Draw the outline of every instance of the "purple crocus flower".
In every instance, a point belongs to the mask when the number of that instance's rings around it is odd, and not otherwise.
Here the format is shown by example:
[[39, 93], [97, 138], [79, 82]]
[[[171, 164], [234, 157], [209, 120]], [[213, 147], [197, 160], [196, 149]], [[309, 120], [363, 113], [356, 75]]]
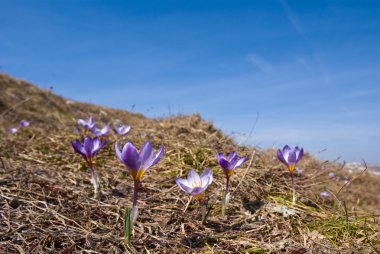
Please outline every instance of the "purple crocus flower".
[[125, 135], [130, 131], [131, 127], [130, 125], [118, 124], [120, 125], [115, 125], [113, 129], [116, 134], [121, 135]]
[[294, 205], [296, 202], [296, 193], [295, 186], [294, 173], [296, 163], [302, 158], [304, 152], [303, 149], [296, 146], [293, 151], [288, 145], [285, 145], [282, 151], [279, 148], [277, 151], [277, 156], [280, 161], [286, 165], [288, 169], [291, 173], [292, 185], [292, 204]]
[[80, 154], [86, 161], [89, 165], [91, 167], [92, 167], [93, 159], [98, 152], [106, 145], [106, 140], [100, 141], [100, 139], [96, 137], [94, 138], [89, 137], [91, 136], [86, 136], [84, 140], [83, 144], [78, 140], [73, 141], [71, 142], [72, 146], [76, 152]]
[[326, 198], [330, 196], [330, 193], [326, 191], [322, 191], [321, 193], [320, 191], [320, 195], [322, 198]]
[[202, 174], [200, 175], [193, 169], [192, 168], [188, 174], [187, 179], [175, 178], [176, 183], [182, 190], [191, 195], [198, 201], [201, 203], [204, 193], [208, 186], [212, 183], [213, 179], [212, 171], [209, 168], [204, 170]]
[[93, 121], [92, 116], [89, 116], [88, 118], [84, 120], [85, 119], [78, 119], [77, 123], [86, 129], [89, 130], [93, 129], [95, 127], [96, 123]]
[[18, 132], [18, 128], [12, 127], [14, 128], [9, 128], [8, 131], [12, 134], [14, 134]]
[[122, 150], [120, 150], [118, 142], [116, 142], [115, 147], [117, 157], [119, 161], [123, 163], [129, 171], [135, 182], [140, 182], [141, 178], [144, 174], [147, 169], [152, 166], [158, 163], [162, 156], [164, 151], [164, 146], [162, 145], [155, 156], [153, 153], [153, 149], [152, 146], [149, 142], [145, 142], [142, 146], [138, 154], [136, 147], [129, 140], [124, 146]]
[[146, 142], [141, 146], [139, 154], [136, 148], [132, 143], [133, 142], [128, 141], [121, 150], [117, 141], [115, 145], [116, 155], [120, 162], [124, 164], [129, 171], [134, 181], [133, 198], [133, 206], [131, 212], [131, 221], [133, 225], [138, 218], [137, 195], [138, 191], [141, 181], [141, 179], [147, 169], [152, 166], [158, 163], [162, 157], [164, 150], [163, 144], [154, 156], [152, 145], [148, 142]]
[[229, 156], [225, 157], [222, 153], [217, 153], [217, 161], [223, 170], [226, 176], [226, 187], [225, 192], [222, 193], [223, 198], [222, 203], [222, 213], [224, 216], [225, 210], [225, 208], [229, 201], [230, 196], [229, 191], [230, 176], [231, 176], [236, 168], [240, 166], [245, 162], [246, 158], [245, 156], [244, 156], [239, 159], [239, 158], [236, 152], [232, 151], [227, 155]]
[[108, 133], [110, 129], [109, 125], [105, 125], [102, 129], [97, 128], [96, 125], [95, 125], [91, 131], [92, 133], [98, 137], [103, 136], [107, 134], [108, 134]]
[[329, 174], [328, 172], [328, 177], [331, 178], [335, 177], [335, 173], [331, 172]]
[[243, 164], [246, 159], [246, 157], [244, 156], [239, 159], [237, 153], [233, 151], [232, 152], [231, 151], [227, 157], [225, 157], [222, 153], [218, 153], [217, 156], [217, 160], [219, 164], [222, 168], [226, 176], [226, 177], [230, 177], [233, 173], [235, 168], [236, 168]]
[[279, 148], [277, 151], [277, 156], [280, 161], [285, 164], [290, 172], [293, 172], [295, 168], [296, 163], [302, 158], [303, 154], [304, 153], [303, 148], [298, 148], [300, 147], [296, 146], [293, 151], [288, 145], [285, 145], [282, 151]]
[[98, 152], [106, 145], [106, 140], [100, 141], [98, 137], [92, 138], [90, 136], [86, 136], [84, 140], [83, 144], [78, 140], [73, 141], [71, 142], [72, 146], [76, 152], [80, 154], [85, 159], [89, 166], [91, 175], [91, 182], [93, 183], [94, 189], [94, 197], [97, 199], [100, 192], [100, 180], [93, 167], [93, 159]]
[[21, 120], [23, 121], [20, 121], [19, 125], [22, 127], [26, 127], [30, 125], [30, 122], [25, 120]]

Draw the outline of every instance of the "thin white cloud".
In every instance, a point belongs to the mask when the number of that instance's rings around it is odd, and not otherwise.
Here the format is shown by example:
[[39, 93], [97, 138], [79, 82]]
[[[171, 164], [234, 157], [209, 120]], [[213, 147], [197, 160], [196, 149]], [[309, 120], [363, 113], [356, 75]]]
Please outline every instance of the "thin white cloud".
[[298, 57], [296, 60], [298, 64], [299, 64], [304, 67], [307, 71], [312, 72], [313, 70], [307, 60], [303, 57]]
[[302, 27], [302, 26], [301, 22], [295, 13], [290, 7], [287, 3], [286, 0], [280, 0], [280, 4], [281, 4], [290, 22], [295, 30], [300, 34], [304, 34], [304, 30]]
[[[279, 0], [281, 5], [283, 8], [292, 26], [297, 33], [302, 36], [308, 41], [308, 39], [304, 36], [306, 32], [304, 31], [306, 31], [301, 21], [293, 10], [288, 4], [285, 0]], [[329, 83], [331, 82], [331, 77], [322, 58], [318, 52], [316, 45], [313, 41], [309, 41], [309, 42], [314, 49], [316, 62], [317, 62], [319, 71], [320, 72], [324, 82], [328, 84]]]
[[266, 60], [262, 58], [255, 54], [252, 54], [248, 55], [247, 59], [250, 63], [254, 64], [257, 68], [264, 72], [269, 72], [273, 73], [274, 71], [274, 67]]

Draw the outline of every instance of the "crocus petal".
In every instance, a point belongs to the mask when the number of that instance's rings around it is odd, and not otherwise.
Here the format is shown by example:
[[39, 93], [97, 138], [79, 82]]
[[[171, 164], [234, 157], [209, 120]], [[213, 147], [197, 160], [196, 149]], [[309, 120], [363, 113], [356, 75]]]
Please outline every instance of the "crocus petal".
[[204, 170], [200, 176], [201, 180], [202, 188], [207, 188], [207, 187], [213, 180], [212, 170], [210, 168], [206, 168], [208, 169]]
[[92, 137], [86, 136], [83, 143], [84, 149], [86, 153], [87, 156], [91, 156], [93, 148], [93, 140], [90, 138]]
[[111, 128], [107, 125], [105, 126], [101, 129], [94, 127], [96, 128], [93, 128], [91, 132], [95, 135], [99, 137], [102, 136], [106, 135], [109, 131], [109, 128]]
[[178, 186], [184, 191], [189, 194], [191, 194], [193, 188], [191, 186], [190, 187], [188, 182], [187, 179], [175, 178], [175, 181]]
[[86, 152], [86, 154], [91, 154], [91, 153], [93, 146], [92, 138], [90, 136], [86, 136], [83, 141], [83, 145], [84, 149]]
[[137, 170], [140, 168], [139, 157], [137, 150], [131, 142], [127, 142], [124, 146], [122, 152], [122, 156], [123, 162], [128, 169], [133, 170]]
[[116, 155], [119, 161], [123, 163], [122, 154], [122, 153], [119, 146], [118, 141], [117, 143], [116, 141], [115, 146]]
[[141, 147], [140, 149], [140, 153], [139, 157], [141, 168], [146, 169], [150, 166], [153, 159], [153, 150], [152, 146], [149, 142], [145, 142]]
[[298, 153], [296, 153], [297, 159], [296, 157], [296, 162], [297, 162], [303, 157], [304, 151], [302, 147], [299, 151], [298, 149]]
[[86, 120], [80, 119], [78, 119], [77, 123], [87, 129], [91, 129], [95, 127], [95, 122], [93, 122], [92, 117], [91, 115], [90, 118], [89, 116]]
[[217, 153], [217, 161], [218, 161], [222, 158], [224, 158], [224, 155], [221, 153]]
[[236, 168], [236, 164], [238, 161], [238, 156], [236, 155], [237, 156], [233, 156], [229, 162], [230, 164], [229, 169], [233, 169]]
[[237, 158], [237, 156], [236, 152], [232, 151], [231, 151], [228, 156], [228, 161], [230, 161], [231, 162], [236, 156]]
[[164, 152], [164, 145], [161, 145], [160, 149], [159, 149], [154, 158], [151, 162], [150, 166], [152, 166], [158, 163], [162, 157]]
[[291, 165], [296, 163], [296, 155], [295, 151], [290, 151], [289, 154], [288, 160], [288, 164]]
[[102, 136], [106, 135], [109, 131], [110, 128], [109, 125], [104, 126], [102, 129], [100, 129], [98, 133], [99, 135], [97, 136]]
[[205, 191], [207, 187], [207, 186], [205, 187], [195, 187], [191, 190], [190, 194], [193, 195], [198, 195]]
[[28, 121], [24, 120], [22, 120], [21, 122], [20, 120], [20, 124], [19, 122], [20, 126], [25, 127], [29, 126], [30, 123]]
[[205, 169], [200, 175], [200, 178], [203, 179], [203, 177], [207, 177], [212, 176], [212, 170], [209, 168]]
[[235, 168], [239, 167], [241, 165], [245, 162], [246, 158], [244, 155], [241, 159], [240, 157], [240, 160], [238, 160], [234, 167]]
[[83, 126], [84, 124], [84, 120], [82, 119], [78, 119], [77, 122], [78, 124]]
[[196, 187], [201, 187], [201, 181], [200, 177], [197, 172], [193, 169], [192, 168], [188, 174], [187, 180], [189, 184], [189, 186]]
[[218, 164], [223, 168], [221, 169], [228, 170], [230, 169], [230, 162], [220, 153], [218, 153], [217, 156]]
[[331, 196], [330, 195], [330, 193], [326, 191], [322, 191], [321, 193], [320, 191], [320, 196], [324, 198], [327, 197]]
[[132, 126], [120, 124], [119, 126], [114, 126], [114, 128], [113, 129], [116, 134], [120, 135], [124, 135], [128, 133], [130, 131], [131, 127]]
[[296, 155], [296, 159], [297, 159], [300, 151], [300, 148], [297, 146], [296, 146], [293, 151], [294, 151]]
[[292, 149], [287, 145], [285, 145], [282, 152], [284, 160], [288, 162], [289, 160], [288, 161], [289, 154]]
[[107, 142], [106, 140], [103, 140], [100, 145], [99, 148], [99, 150], [103, 148], [104, 147], [106, 147], [104, 146], [108, 143]]
[[102, 136], [101, 130], [96, 127], [91, 130], [91, 131], [94, 135], [98, 137], [98, 136]]
[[100, 147], [100, 142], [99, 138], [95, 137], [97, 138], [92, 139], [92, 144], [91, 157], [92, 157], [99, 151]]
[[78, 119], [77, 123], [80, 125], [82, 125], [84, 127], [88, 124], [88, 120], [90, 119], [85, 120], [83, 119]]
[[14, 134], [18, 132], [18, 128], [10, 128], [9, 131], [11, 134]]
[[204, 178], [207, 178], [202, 180], [202, 185], [201, 187], [206, 189], [212, 182], [213, 180], [213, 176], [212, 174], [210, 175]]
[[92, 152], [98, 149], [100, 145], [100, 142], [99, 137], [98, 139], [97, 137], [93, 139], [92, 142], [92, 147], [93, 145], [92, 149]]
[[223, 159], [226, 160], [227, 160], [227, 157], [226, 159], [222, 153], [217, 153], [217, 160], [219, 164], [219, 160]]
[[279, 148], [277, 151], [277, 156], [279, 160], [287, 166], [288, 166], [288, 163], [285, 159], [283, 155], [283, 154]]
[[126, 134], [130, 131], [131, 127], [132, 126], [127, 125], [128, 126], [124, 126], [122, 132], [119, 134], [124, 135]]
[[94, 147], [93, 151], [92, 156], [94, 156], [105, 146], [107, 142], [106, 140], [103, 140], [99, 143], [98, 141], [96, 149]]
[[89, 125], [94, 125], [95, 123], [92, 118], [92, 116], [89, 116], [85, 121], [86, 124]]
[[79, 140], [74, 140], [76, 141], [71, 141], [71, 144], [75, 151], [85, 157], [86, 155], [86, 151], [85, 151], [83, 146], [82, 145]]

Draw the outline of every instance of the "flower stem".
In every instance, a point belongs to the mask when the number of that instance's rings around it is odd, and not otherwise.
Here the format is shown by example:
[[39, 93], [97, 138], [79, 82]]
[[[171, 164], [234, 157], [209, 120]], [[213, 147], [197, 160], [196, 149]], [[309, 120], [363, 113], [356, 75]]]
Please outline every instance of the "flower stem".
[[91, 176], [93, 175], [95, 171], [94, 172], [93, 164], [87, 161], [89, 165]]
[[207, 218], [208, 212], [207, 214], [207, 209], [206, 204], [201, 204], [201, 210], [202, 220], [202, 224], [205, 224], [205, 222]]
[[93, 167], [93, 166], [92, 162], [89, 166], [90, 168], [91, 177], [91, 181], [93, 185], [94, 189], [94, 199], [99, 199], [100, 189], [100, 179], [96, 173]]
[[132, 228], [136, 221], [137, 220], [138, 214], [137, 200], [138, 196], [137, 197], [139, 186], [140, 186], [140, 182], [138, 181], [134, 181], [133, 198], [133, 204], [131, 212], [131, 226]]
[[134, 183], [133, 198], [133, 206], [137, 206], [137, 200], [138, 196], [137, 196], [140, 183], [141, 182], [135, 181]]
[[229, 186], [230, 180], [229, 176], [227, 176], [226, 183], [226, 195], [229, 191]]
[[295, 174], [291, 173], [292, 183], [292, 204], [295, 205], [296, 203], [296, 197], [295, 182], [294, 175]]
[[224, 191], [222, 191], [222, 213], [223, 217], [225, 215], [225, 211], [228, 203], [227, 198], [227, 196], [229, 192], [229, 184], [230, 180], [228, 175], [226, 178], [226, 190]]

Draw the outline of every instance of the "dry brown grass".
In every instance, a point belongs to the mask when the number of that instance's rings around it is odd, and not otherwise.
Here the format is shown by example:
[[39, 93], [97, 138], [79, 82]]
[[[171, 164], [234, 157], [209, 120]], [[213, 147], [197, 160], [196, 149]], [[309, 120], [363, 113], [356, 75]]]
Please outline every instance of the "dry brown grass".
[[[339, 164], [317, 161], [307, 154], [300, 164], [305, 172], [296, 178], [298, 201], [295, 207], [291, 207], [290, 176], [274, 157], [275, 150], [262, 151], [247, 147], [238, 147], [232, 140], [197, 115], [179, 116], [163, 119], [148, 119], [139, 114], [86, 104], [68, 101], [51, 93], [0, 73], [0, 136], [0, 253], [294, 253], [375, 253], [380, 250], [379, 241], [379, 200], [375, 199], [379, 178], [365, 173], [343, 187], [338, 196], [322, 200], [317, 193], [326, 189], [336, 194], [342, 187], [342, 181], [329, 180], [327, 173], [333, 171], [342, 178], [346, 173]], [[124, 208], [131, 206], [132, 182], [123, 165], [116, 159], [113, 146], [115, 141], [122, 139], [112, 135], [107, 136], [108, 146], [97, 155], [95, 168], [102, 179], [102, 194], [100, 200], [93, 199], [92, 187], [86, 165], [70, 146], [70, 141], [79, 137], [73, 130], [76, 118], [82, 118], [92, 114], [98, 122], [111, 123], [117, 120], [131, 124], [133, 128], [124, 141], [131, 140], [139, 147], [145, 140], [150, 140], [157, 149], [161, 144], [165, 144], [165, 155], [157, 165], [147, 171], [143, 179], [143, 187], [139, 194], [140, 215], [134, 230], [134, 236], [130, 248], [125, 245], [122, 229]], [[205, 225], [201, 223], [199, 208], [195, 202], [190, 202], [188, 207], [189, 198], [174, 184], [174, 176], [184, 176], [190, 168], [201, 170], [207, 167], [212, 167], [215, 179], [207, 193], [211, 214]], [[248, 170], [241, 168], [233, 175], [231, 184], [233, 195], [225, 217], [220, 216], [220, 192], [224, 185], [224, 176], [216, 163], [216, 151], [226, 152], [236, 149], [240, 155], [251, 156], [253, 149], [256, 153], [252, 165]], [[31, 126], [21, 130], [15, 135], [9, 135], [4, 130], [16, 124], [23, 119], [31, 120]], [[296, 211], [296, 215], [284, 218], [281, 214], [273, 212], [273, 207], [284, 205]]]

